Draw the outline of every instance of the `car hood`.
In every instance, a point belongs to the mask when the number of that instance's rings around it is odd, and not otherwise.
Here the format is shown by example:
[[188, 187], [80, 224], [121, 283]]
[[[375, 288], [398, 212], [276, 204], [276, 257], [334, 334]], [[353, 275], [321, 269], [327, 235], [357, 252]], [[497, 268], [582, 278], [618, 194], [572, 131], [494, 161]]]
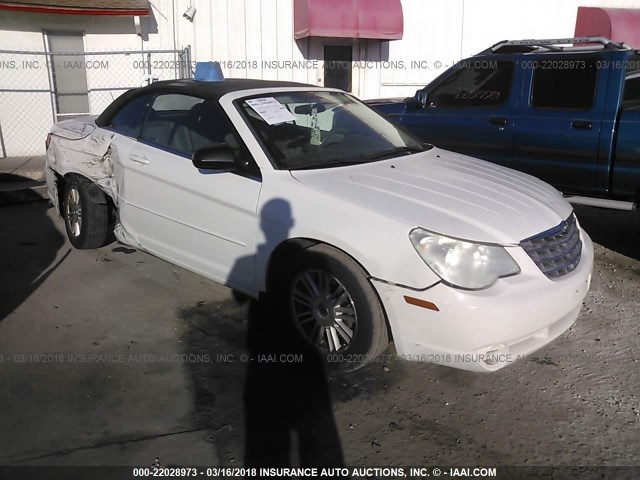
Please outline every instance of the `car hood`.
[[409, 228], [419, 226], [431, 231], [462, 239], [506, 245], [513, 244], [556, 226], [570, 215], [572, 207], [555, 188], [529, 175], [473, 158], [434, 148], [428, 151], [373, 163], [325, 169], [291, 171], [292, 176], [310, 188], [405, 223]]

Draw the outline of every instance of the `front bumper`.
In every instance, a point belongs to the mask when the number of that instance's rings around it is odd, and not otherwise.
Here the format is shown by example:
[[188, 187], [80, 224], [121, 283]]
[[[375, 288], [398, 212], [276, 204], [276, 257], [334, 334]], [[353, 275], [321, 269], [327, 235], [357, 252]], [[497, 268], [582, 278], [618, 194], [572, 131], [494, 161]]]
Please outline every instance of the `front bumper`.
[[[478, 291], [467, 291], [453, 288], [440, 283], [423, 291], [417, 291], [379, 281], [372, 280], [385, 308], [398, 354], [402, 358], [441, 364], [472, 371], [495, 371], [541, 348], [555, 339], [575, 322], [590, 285], [593, 262], [593, 244], [588, 235], [581, 230], [583, 245], [581, 261], [574, 271], [557, 280], [546, 278], [521, 247], [509, 247], [508, 251], [522, 268], [520, 274], [500, 280], [490, 288]], [[406, 302], [405, 295], [435, 304], [440, 311], [423, 308]]]

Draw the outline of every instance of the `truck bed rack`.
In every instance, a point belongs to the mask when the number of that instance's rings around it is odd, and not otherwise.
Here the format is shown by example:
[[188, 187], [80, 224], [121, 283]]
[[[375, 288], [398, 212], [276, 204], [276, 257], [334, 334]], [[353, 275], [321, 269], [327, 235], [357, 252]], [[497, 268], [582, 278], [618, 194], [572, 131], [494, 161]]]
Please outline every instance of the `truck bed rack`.
[[622, 43], [615, 42], [607, 38], [600, 36], [591, 36], [587, 37], [581, 37], [554, 39], [536, 39], [514, 40], [505, 40], [497, 43], [477, 55], [483, 55], [503, 53], [527, 53], [543, 49], [553, 52], [561, 52], [569, 50], [579, 50], [583, 51], [594, 50], [627, 50], [630, 48]]

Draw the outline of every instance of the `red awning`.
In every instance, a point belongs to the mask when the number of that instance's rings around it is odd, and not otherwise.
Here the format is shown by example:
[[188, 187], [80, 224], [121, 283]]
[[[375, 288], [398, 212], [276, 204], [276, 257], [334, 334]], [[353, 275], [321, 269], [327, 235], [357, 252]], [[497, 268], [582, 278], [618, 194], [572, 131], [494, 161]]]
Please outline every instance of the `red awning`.
[[145, 16], [150, 15], [150, 5], [148, 0], [30, 0], [14, 0], [10, 1], [0, 1], [0, 10], [7, 10], [34, 13], [85, 15], [124, 16]]
[[401, 39], [403, 35], [403, 14], [400, 0], [295, 0], [294, 7], [294, 35], [296, 39], [307, 37], [330, 37], [392, 40]]
[[605, 8], [587, 7], [579, 7], [575, 31], [575, 37], [590, 36], [601, 36], [606, 37], [617, 42], [622, 42], [634, 48], [640, 48], [640, 9]]

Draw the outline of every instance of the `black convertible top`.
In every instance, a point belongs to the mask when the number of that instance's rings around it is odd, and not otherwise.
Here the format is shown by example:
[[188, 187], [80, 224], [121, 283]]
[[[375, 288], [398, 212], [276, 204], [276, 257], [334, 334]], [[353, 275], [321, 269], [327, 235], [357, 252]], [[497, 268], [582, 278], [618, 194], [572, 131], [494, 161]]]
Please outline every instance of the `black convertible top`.
[[200, 81], [189, 79], [159, 81], [143, 87], [127, 91], [111, 103], [96, 119], [95, 124], [101, 127], [108, 124], [115, 113], [126, 103], [137, 96], [158, 91], [181, 93], [217, 101], [226, 94], [232, 92], [252, 89], [290, 87], [305, 87], [318, 88], [308, 84], [292, 82], [269, 80], [247, 79], [236, 79], [232, 78], [219, 81]]

